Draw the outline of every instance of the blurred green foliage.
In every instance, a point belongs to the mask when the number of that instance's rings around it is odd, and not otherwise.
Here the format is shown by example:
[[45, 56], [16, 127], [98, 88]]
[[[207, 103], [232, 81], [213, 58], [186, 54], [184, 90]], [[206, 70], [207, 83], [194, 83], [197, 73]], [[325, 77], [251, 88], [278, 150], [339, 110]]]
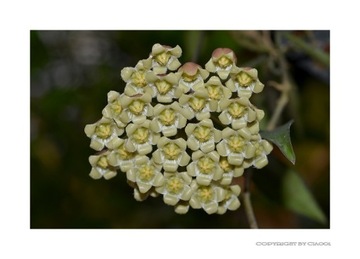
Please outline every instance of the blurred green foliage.
[[[238, 66], [253, 66], [259, 70], [259, 79], [267, 86], [269, 81], [279, 81], [281, 77], [276, 63], [256, 36], [263, 32], [241, 31], [30, 31], [31, 61], [31, 154], [31, 197], [30, 216], [31, 228], [249, 228], [243, 208], [223, 215], [208, 215], [201, 210], [191, 210], [185, 215], [179, 215], [173, 212], [173, 208], [164, 204], [161, 198], [150, 198], [142, 203], [133, 200], [132, 189], [127, 185], [125, 175], [120, 173], [112, 180], [92, 180], [88, 175], [91, 168], [87, 159], [93, 152], [89, 147], [89, 140], [84, 133], [84, 126], [101, 118], [101, 111], [106, 104], [106, 93], [111, 90], [122, 92], [125, 86], [120, 77], [120, 70], [124, 67], [134, 66], [139, 59], [147, 58], [153, 44], [158, 43], [171, 46], [179, 45], [184, 50], [180, 62], [195, 61], [203, 66], [209, 59], [213, 50], [219, 47], [233, 48], [238, 58]], [[269, 165], [260, 171], [254, 170], [251, 188], [254, 211], [260, 228], [329, 228], [330, 216], [329, 186], [330, 178], [329, 135], [330, 105], [329, 68], [326, 62], [330, 46], [329, 31], [301, 31], [297, 32], [269, 32], [274, 45], [284, 53], [293, 85], [290, 101], [282, 114], [279, 125], [293, 119], [292, 142], [296, 157], [296, 165], [291, 165], [276, 147], [272, 153]], [[277, 90], [268, 85], [261, 96], [254, 98], [259, 108], [264, 109], [267, 117], [264, 121], [270, 118], [279, 94]], [[316, 207], [321, 215], [321, 221], [305, 215], [298, 207]], [[297, 172], [302, 184], [299, 192], [299, 185], [292, 186], [297, 178], [289, 178], [287, 173], [289, 169]], [[295, 210], [288, 202], [293, 189], [300, 204]], [[290, 183], [283, 188], [284, 180]], [[307, 205], [300, 205], [305, 200]]]

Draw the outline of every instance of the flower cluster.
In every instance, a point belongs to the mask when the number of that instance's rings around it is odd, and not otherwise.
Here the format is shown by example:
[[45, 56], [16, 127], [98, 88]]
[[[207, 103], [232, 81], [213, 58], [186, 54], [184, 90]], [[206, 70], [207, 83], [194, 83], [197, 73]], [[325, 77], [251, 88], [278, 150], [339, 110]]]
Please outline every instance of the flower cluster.
[[89, 161], [92, 167], [90, 176], [95, 179], [111, 179], [120, 171], [125, 173], [130, 186], [134, 188], [134, 198], [139, 201], [143, 201], [149, 196], [162, 196], [165, 203], [174, 207], [177, 213], [184, 214], [191, 208], [204, 210], [209, 214], [217, 213], [222, 214], [229, 210], [237, 210], [240, 205], [239, 197], [241, 189], [233, 180], [242, 175], [245, 169], [252, 166], [259, 169], [268, 164], [267, 155], [272, 151], [272, 145], [259, 135], [259, 123], [264, 116], [264, 112], [253, 105], [250, 101], [251, 96], [262, 91], [264, 86], [259, 80], [256, 68], [237, 67], [235, 54], [230, 48], [217, 48], [203, 69], [200, 65], [190, 62], [181, 65], [178, 59], [182, 53], [181, 48], [155, 44], [148, 58], [138, 62], [135, 66], [122, 69], [121, 76], [126, 84], [123, 94], [111, 90], [107, 97], [108, 103], [102, 112], [102, 118], [93, 124], [86, 125], [85, 133], [91, 140], [90, 147], [99, 153], [90, 157]]

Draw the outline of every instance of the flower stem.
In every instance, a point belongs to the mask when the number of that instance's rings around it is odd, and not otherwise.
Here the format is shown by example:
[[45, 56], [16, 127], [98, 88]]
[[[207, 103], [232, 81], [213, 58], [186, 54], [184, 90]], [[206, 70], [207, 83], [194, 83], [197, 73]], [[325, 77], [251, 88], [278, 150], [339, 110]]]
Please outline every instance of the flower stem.
[[250, 197], [250, 185], [251, 171], [248, 170], [245, 174], [244, 192], [242, 195], [244, 205], [246, 214], [250, 227], [250, 228], [255, 229], [259, 228], [258, 227], [257, 223], [253, 209]]
[[255, 229], [259, 228], [258, 227], [254, 213], [251, 202], [250, 196], [250, 192], [247, 192], [243, 193], [243, 200], [245, 208], [246, 215], [250, 226], [250, 228]]

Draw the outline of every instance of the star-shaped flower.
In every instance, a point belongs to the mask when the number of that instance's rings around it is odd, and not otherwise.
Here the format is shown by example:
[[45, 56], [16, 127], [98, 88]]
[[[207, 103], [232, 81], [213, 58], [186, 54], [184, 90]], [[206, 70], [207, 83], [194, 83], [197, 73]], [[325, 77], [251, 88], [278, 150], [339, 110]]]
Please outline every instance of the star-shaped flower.
[[206, 63], [205, 67], [208, 71], [213, 73], [217, 73], [222, 80], [226, 79], [230, 73], [232, 68], [235, 66], [237, 59], [235, 54], [232, 49], [226, 48], [218, 48], [213, 51], [211, 59]]
[[91, 140], [90, 147], [97, 151], [98, 151], [102, 150], [105, 146], [111, 149], [116, 142], [119, 136], [124, 132], [124, 128], [119, 128], [117, 124], [111, 119], [102, 117], [100, 120], [93, 124], [90, 124], [86, 125], [84, 130], [87, 137], [91, 138]]

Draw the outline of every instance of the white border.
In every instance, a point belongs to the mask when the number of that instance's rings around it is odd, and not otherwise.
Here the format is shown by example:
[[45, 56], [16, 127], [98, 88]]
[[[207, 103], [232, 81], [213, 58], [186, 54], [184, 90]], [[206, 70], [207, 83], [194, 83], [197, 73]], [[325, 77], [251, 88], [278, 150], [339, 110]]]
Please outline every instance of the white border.
[[[352, 124], [358, 120], [358, 65], [353, 61], [358, 60], [358, 30], [355, 26], [357, 14], [355, 5], [342, 3], [337, 5], [321, 1], [223, 1], [214, 4], [203, 1], [196, 2], [183, 0], [178, 2], [160, 1], [135, 1], [124, 3], [120, 1], [58, 1], [12, 1], [1, 8], [1, 32], [4, 37], [1, 41], [1, 61], [2, 81], [1, 110], [2, 120], [1, 133], [4, 152], [2, 159], [2, 177], [0, 181], [1, 213], [1, 258], [121, 258], [125, 257], [142, 258], [193, 258], [207, 255], [215, 258], [234, 257], [247, 257], [258, 258], [271, 255], [278, 258], [302, 258], [306, 255], [312, 257], [342, 254], [357, 245], [356, 237], [352, 238], [351, 232], [355, 233], [359, 226], [359, 214], [354, 209], [359, 202], [349, 200], [357, 196], [358, 177], [357, 159], [357, 128]], [[105, 29], [109, 30], [134, 29], [236, 29], [331, 29], [331, 230], [29, 230], [29, 164], [29, 131], [30, 127], [29, 112], [29, 30], [34, 29]], [[256, 247], [257, 241], [276, 242], [298, 242], [313, 241], [331, 241], [331, 247]], [[341, 13], [345, 13], [346, 17], [340, 17]]]

